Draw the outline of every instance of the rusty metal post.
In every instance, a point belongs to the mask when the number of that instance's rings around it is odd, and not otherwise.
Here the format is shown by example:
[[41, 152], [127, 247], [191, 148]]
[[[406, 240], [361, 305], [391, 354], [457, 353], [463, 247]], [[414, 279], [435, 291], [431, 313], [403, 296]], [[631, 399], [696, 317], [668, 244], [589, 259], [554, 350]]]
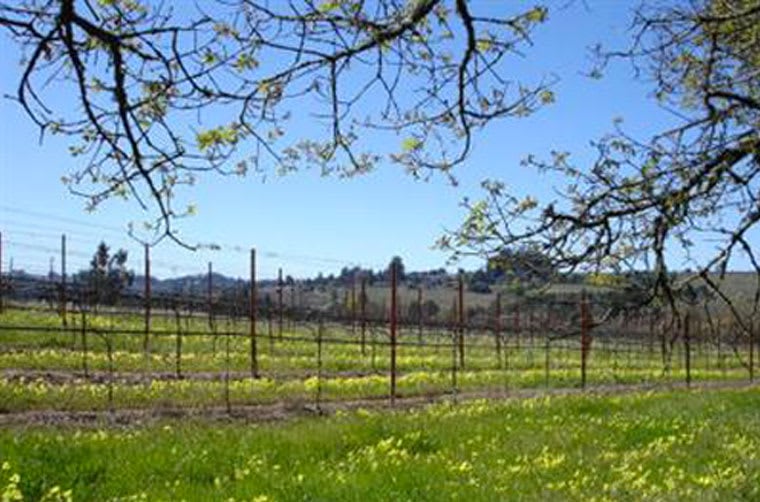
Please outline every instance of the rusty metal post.
[[150, 375], [150, 341], [151, 319], [151, 286], [150, 253], [150, 249], [147, 243], [144, 246], [144, 332], [143, 349], [147, 370]]
[[322, 385], [323, 373], [323, 358], [322, 354], [323, 338], [323, 332], [324, 328], [322, 319], [320, 318], [317, 329], [317, 384], [315, 402], [316, 409], [321, 412]]
[[587, 298], [585, 290], [582, 293], [580, 305], [580, 319], [581, 341], [581, 388], [585, 388], [587, 381], [587, 359], [589, 343], [589, 335], [588, 331], [589, 327]]
[[290, 287], [290, 302], [288, 326], [291, 331], [295, 329], [295, 318], [296, 288], [297, 286], [294, 280]]
[[690, 316], [688, 311], [685, 315], [683, 328], [684, 342], [685, 369], [686, 375], [685, 374], [687, 388], [691, 386], [691, 344], [690, 321]]
[[85, 378], [89, 377], [88, 360], [88, 350], [86, 328], [87, 319], [86, 312], [82, 304], [81, 313], [81, 333], [82, 355], [82, 360], [83, 370]]
[[461, 369], [465, 369], [465, 353], [464, 330], [464, 298], [463, 275], [460, 271], [458, 279], [458, 308], [457, 312], [458, 330], [459, 356], [459, 365]]
[[494, 328], [495, 347], [497, 359], [497, 366], [500, 370], [503, 368], [502, 357], [501, 322], [501, 302], [502, 298], [501, 293], [497, 293], [495, 301]]
[[421, 346], [423, 343], [423, 320], [422, 291], [422, 287], [423, 286], [419, 285], [417, 291], [417, 303], [418, 309], [417, 308], [418, 325], [418, 342]]
[[207, 316], [209, 327], [212, 327], [213, 323], [213, 269], [212, 262], [208, 261], [207, 284]]
[[144, 276], [145, 280], [144, 287], [144, 340], [143, 342], [145, 355], [148, 356], [150, 348], [149, 342], [151, 323], [151, 293], [152, 295], [151, 283], [150, 247], [147, 242], [144, 246]]
[[362, 356], [366, 356], [366, 328], [367, 324], [366, 313], [366, 305], [367, 301], [366, 292], [366, 276], [362, 274], [361, 285], [360, 301], [361, 329], [361, 352]]
[[278, 268], [278, 286], [277, 290], [278, 296], [278, 338], [282, 341], [283, 331], [283, 279], [282, 268]]
[[271, 298], [271, 295], [267, 295], [267, 303], [266, 301], [267, 309], [266, 313], [267, 319], [267, 332], [269, 344], [269, 349], [270, 355], [274, 353], [274, 323], [273, 314], [274, 304]]
[[351, 278], [351, 328], [352, 340], [355, 335], [356, 327], [356, 278], [355, 273], [352, 273]]
[[[175, 306], [175, 322], [176, 326], [175, 349], [175, 375], [177, 379], [182, 379], [182, 369], [181, 365], [182, 359], [182, 325], [179, 310], [179, 306]], [[189, 319], [190, 315], [189, 313], [187, 319]], [[186, 329], [187, 327], [187, 320], [186, 322]]]
[[213, 300], [213, 267], [212, 262], [209, 261], [207, 267], [207, 319], [209, 331], [212, 339], [212, 352], [215, 358], [217, 350], [217, 333], [215, 327], [214, 307]]
[[726, 370], [721, 340], [722, 340], [722, 331], [721, 320], [719, 317], [716, 322], [717, 348], [717, 363], [722, 373], [725, 375]]
[[256, 315], [257, 300], [256, 296], [257, 292], [256, 287], [256, 251], [254, 247], [250, 251], [250, 290], [249, 295], [250, 299], [249, 310], [249, 319], [250, 357], [251, 372], [252, 378], [259, 378], [259, 373], [257, 348]]
[[515, 347], [518, 352], [520, 349], [520, 332], [521, 328], [520, 323], [520, 306], [517, 302], [514, 307], [513, 320], [513, 328], [515, 336]]
[[67, 295], [66, 272], [66, 235], [62, 233], [61, 240], [61, 299], [60, 309], [63, 325], [65, 328], [67, 325]]
[[2, 251], [3, 249], [2, 232], [0, 232], [0, 314], [4, 313], [4, 293], [5, 283], [2, 276], [2, 255], [3, 255]]
[[705, 360], [705, 368], [708, 373], [711, 369], [712, 362], [711, 361], [711, 353], [709, 344], [707, 339], [706, 330], [704, 322], [701, 319], [697, 325], [698, 327], [700, 351], [703, 356]]
[[531, 349], [530, 353], [532, 359], [533, 349], [535, 346], [535, 333], [536, 329], [535, 322], [535, 305], [530, 310], [528, 318], [528, 327], [527, 327], [529, 335], [529, 340]]
[[225, 362], [224, 385], [224, 397], [227, 415], [231, 415], [232, 411], [230, 396], [230, 342], [231, 332], [236, 332], [236, 326], [231, 326], [231, 324], [235, 323], [238, 317], [237, 306], [235, 304], [233, 314], [232, 321], [227, 321], [227, 332], [224, 337], [225, 347]]
[[749, 381], [752, 382], [754, 381], [754, 324], [753, 320], [750, 320], [749, 343]]
[[397, 268], [396, 263], [394, 260], [391, 265], [391, 288], [390, 311], [390, 347], [391, 351], [390, 356], [390, 402], [392, 406], [395, 404], [396, 392], [396, 360], [397, 314]]

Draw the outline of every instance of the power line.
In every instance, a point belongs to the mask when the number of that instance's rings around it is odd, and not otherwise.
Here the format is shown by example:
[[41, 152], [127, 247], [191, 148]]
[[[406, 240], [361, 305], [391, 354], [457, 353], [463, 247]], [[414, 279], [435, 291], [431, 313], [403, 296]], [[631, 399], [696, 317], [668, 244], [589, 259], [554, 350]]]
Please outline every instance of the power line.
[[[373, 268], [383, 269], [385, 265], [341, 258], [302, 254], [294, 254], [256, 247], [262, 257], [270, 259], [277, 259], [308, 265], [320, 264], [346, 267]], [[125, 230], [117, 227], [99, 224], [37, 211], [0, 205], [0, 211], [46, 220], [58, 221], [67, 224], [92, 228], [98, 228], [110, 232], [118, 233], [124, 240], [125, 244], [141, 245], [135, 240], [131, 240]], [[102, 235], [86, 231], [42, 225], [36, 222], [32, 223], [0, 219], [0, 223], [6, 224], [17, 225], [23, 228], [32, 228], [43, 229], [52, 233], [47, 235], [51, 238], [57, 238], [62, 234], [75, 236], [77, 241], [85, 242], [87, 237], [93, 237], [102, 241]], [[224, 242], [220, 243], [199, 243], [199, 251], [212, 252], [225, 252], [248, 253], [252, 246], [237, 243]], [[24, 230], [28, 236], [34, 236], [45, 237], [42, 233], [35, 235], [31, 232]], [[172, 263], [168, 268], [177, 268], [176, 264]], [[17, 231], [20, 235], [23, 231]], [[194, 267], [188, 266], [188, 270]]]
[[84, 226], [91, 228], [97, 228], [114, 232], [125, 233], [125, 229], [91, 222], [86, 222], [84, 221], [36, 211], [32, 211], [24, 209], [9, 207], [10, 206], [0, 205], [0, 210], [2, 211], [48, 220], [53, 220], [75, 225]]

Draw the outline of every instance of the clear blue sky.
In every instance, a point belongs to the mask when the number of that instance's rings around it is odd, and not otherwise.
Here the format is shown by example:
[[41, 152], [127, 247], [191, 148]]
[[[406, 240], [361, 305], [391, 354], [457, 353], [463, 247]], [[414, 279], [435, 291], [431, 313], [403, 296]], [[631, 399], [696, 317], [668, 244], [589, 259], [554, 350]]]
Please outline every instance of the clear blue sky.
[[[211, 259], [216, 270], [233, 275], [247, 275], [247, 247], [256, 246], [259, 251], [260, 277], [272, 277], [279, 266], [295, 276], [329, 273], [354, 264], [383, 268], [394, 254], [402, 256], [408, 269], [437, 268], [445, 264], [446, 256], [430, 247], [446, 227], [455, 227], [463, 214], [457, 203], [465, 196], [478, 197], [478, 183], [486, 177], [503, 179], [520, 194], [532, 193], [540, 198], [551, 197], [552, 181], [519, 166], [519, 161], [529, 153], [542, 154], [554, 149], [570, 150], [577, 159], [591, 153], [588, 142], [610, 130], [614, 117], [624, 117], [627, 130], [642, 134], [660, 128], [670, 118], [647, 98], [648, 86], [634, 80], [630, 68], [619, 64], [601, 80], [591, 80], [581, 74], [589, 68], [587, 47], [599, 41], [617, 47], [625, 45], [632, 4], [622, 1], [598, 1], [576, 2], [569, 8], [561, 11], [562, 2], [550, 6], [550, 19], [535, 35], [535, 47], [527, 52], [527, 59], [514, 66], [517, 73], [557, 75], [556, 103], [529, 118], [511, 119], [492, 124], [486, 133], [477, 135], [472, 156], [456, 174], [461, 184], [454, 188], [441, 178], [417, 183], [394, 165], [384, 165], [370, 175], [348, 180], [321, 177], [315, 172], [303, 172], [282, 177], [268, 176], [268, 180], [206, 177], [187, 194], [198, 206], [198, 215], [181, 223], [182, 234], [190, 241], [216, 242], [228, 245], [223, 252], [189, 252], [165, 241], [153, 251], [154, 269], [158, 276], [203, 272]], [[3, 268], [13, 259], [15, 268], [46, 272], [62, 231], [69, 235], [70, 270], [85, 265], [100, 238], [114, 245], [130, 249], [133, 265], [139, 269], [141, 254], [125, 235], [128, 221], [142, 218], [135, 207], [119, 202], [107, 203], [93, 215], [83, 212], [84, 201], [69, 194], [59, 179], [76, 167], [77, 160], [68, 156], [66, 140], [48, 137], [40, 146], [36, 129], [16, 104], [6, 98], [0, 101], [0, 224], [4, 239]], [[0, 88], [3, 94], [14, 93], [19, 76], [18, 55], [5, 38], [0, 56]]]

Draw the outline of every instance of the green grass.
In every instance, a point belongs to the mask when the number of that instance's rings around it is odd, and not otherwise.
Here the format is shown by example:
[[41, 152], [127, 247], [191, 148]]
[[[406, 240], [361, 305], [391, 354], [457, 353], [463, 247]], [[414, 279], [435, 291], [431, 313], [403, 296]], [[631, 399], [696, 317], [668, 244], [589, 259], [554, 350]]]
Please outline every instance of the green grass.
[[48, 500], [58, 500], [69, 490], [75, 500], [270, 500], [275, 501], [472, 500], [758, 500], [760, 489], [760, 388], [725, 390], [652, 392], [612, 396], [569, 396], [497, 402], [476, 401], [457, 405], [442, 404], [419, 410], [394, 413], [358, 411], [324, 419], [302, 419], [286, 423], [261, 425], [237, 423], [168, 423], [129, 429], [87, 429], [32, 427], [0, 431], [0, 492], [19, 492], [27, 500], [37, 500], [54, 491]]
[[[218, 320], [217, 329], [243, 335], [225, 338], [214, 337], [204, 317], [180, 320], [180, 329], [200, 333], [193, 336], [182, 336], [179, 347], [175, 319], [156, 316], [149, 357], [143, 351], [142, 319], [136, 314], [106, 317], [90, 315], [87, 319], [87, 340], [81, 339], [81, 317], [71, 314], [67, 331], [61, 330], [60, 318], [52, 313], [8, 308], [0, 317], [0, 326], [33, 326], [34, 330], [0, 329], [0, 412], [20, 412], [30, 410], [103, 410], [113, 408], [199, 407], [237, 405], [316, 400], [318, 388], [324, 400], [379, 398], [389, 395], [389, 349], [386, 336], [378, 332], [369, 335], [364, 353], [356, 343], [322, 343], [321, 380], [317, 382], [317, 347], [314, 330], [299, 325], [285, 331], [283, 340], [268, 337], [267, 325], [259, 325], [259, 366], [263, 378], [255, 381], [248, 377], [250, 369], [248, 326], [245, 320]], [[578, 340], [555, 341], [551, 347], [547, 374], [544, 334], [537, 331], [522, 334], [519, 349], [515, 338], [507, 333], [509, 348], [498, 355], [492, 334], [468, 334], [466, 338], [466, 368], [457, 372], [457, 388], [463, 391], [577, 387], [581, 382]], [[596, 340], [589, 359], [587, 385], [684, 382], [685, 378], [683, 348], [677, 344], [670, 371], [663, 371], [660, 353], [643, 343], [628, 352], [625, 340]], [[425, 333], [425, 346], [400, 345], [397, 352], [398, 393], [403, 396], [452, 392], [452, 349], [435, 343], [451, 343], [450, 333]], [[708, 344], [695, 344], [692, 360], [692, 380], [743, 380], [749, 376], [736, 357], [723, 347], [721, 354]], [[329, 325], [323, 335], [335, 342], [357, 342], [358, 330]], [[401, 332], [401, 342], [416, 342], [418, 332]], [[165, 379], [180, 367], [183, 380]], [[126, 334], [97, 332], [114, 328], [132, 331]], [[95, 380], [83, 377], [85, 362], [89, 371], [97, 374]], [[147, 386], [147, 376], [162, 378]], [[228, 386], [224, 379], [227, 370], [233, 374]], [[114, 382], [109, 384], [111, 366]]]

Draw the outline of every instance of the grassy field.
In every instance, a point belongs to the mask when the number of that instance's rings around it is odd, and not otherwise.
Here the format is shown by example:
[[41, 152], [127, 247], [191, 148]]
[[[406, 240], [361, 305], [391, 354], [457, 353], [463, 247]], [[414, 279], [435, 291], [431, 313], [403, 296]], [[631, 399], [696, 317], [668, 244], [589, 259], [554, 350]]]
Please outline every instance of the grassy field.
[[521, 400], [440, 404], [417, 410], [394, 413], [358, 410], [326, 418], [254, 425], [237, 422], [173, 422], [135, 428], [76, 429], [34, 426], [0, 430], [0, 493], [8, 500], [254, 500], [258, 501], [497, 500], [758, 500], [760, 489], [760, 388], [552, 397]]

